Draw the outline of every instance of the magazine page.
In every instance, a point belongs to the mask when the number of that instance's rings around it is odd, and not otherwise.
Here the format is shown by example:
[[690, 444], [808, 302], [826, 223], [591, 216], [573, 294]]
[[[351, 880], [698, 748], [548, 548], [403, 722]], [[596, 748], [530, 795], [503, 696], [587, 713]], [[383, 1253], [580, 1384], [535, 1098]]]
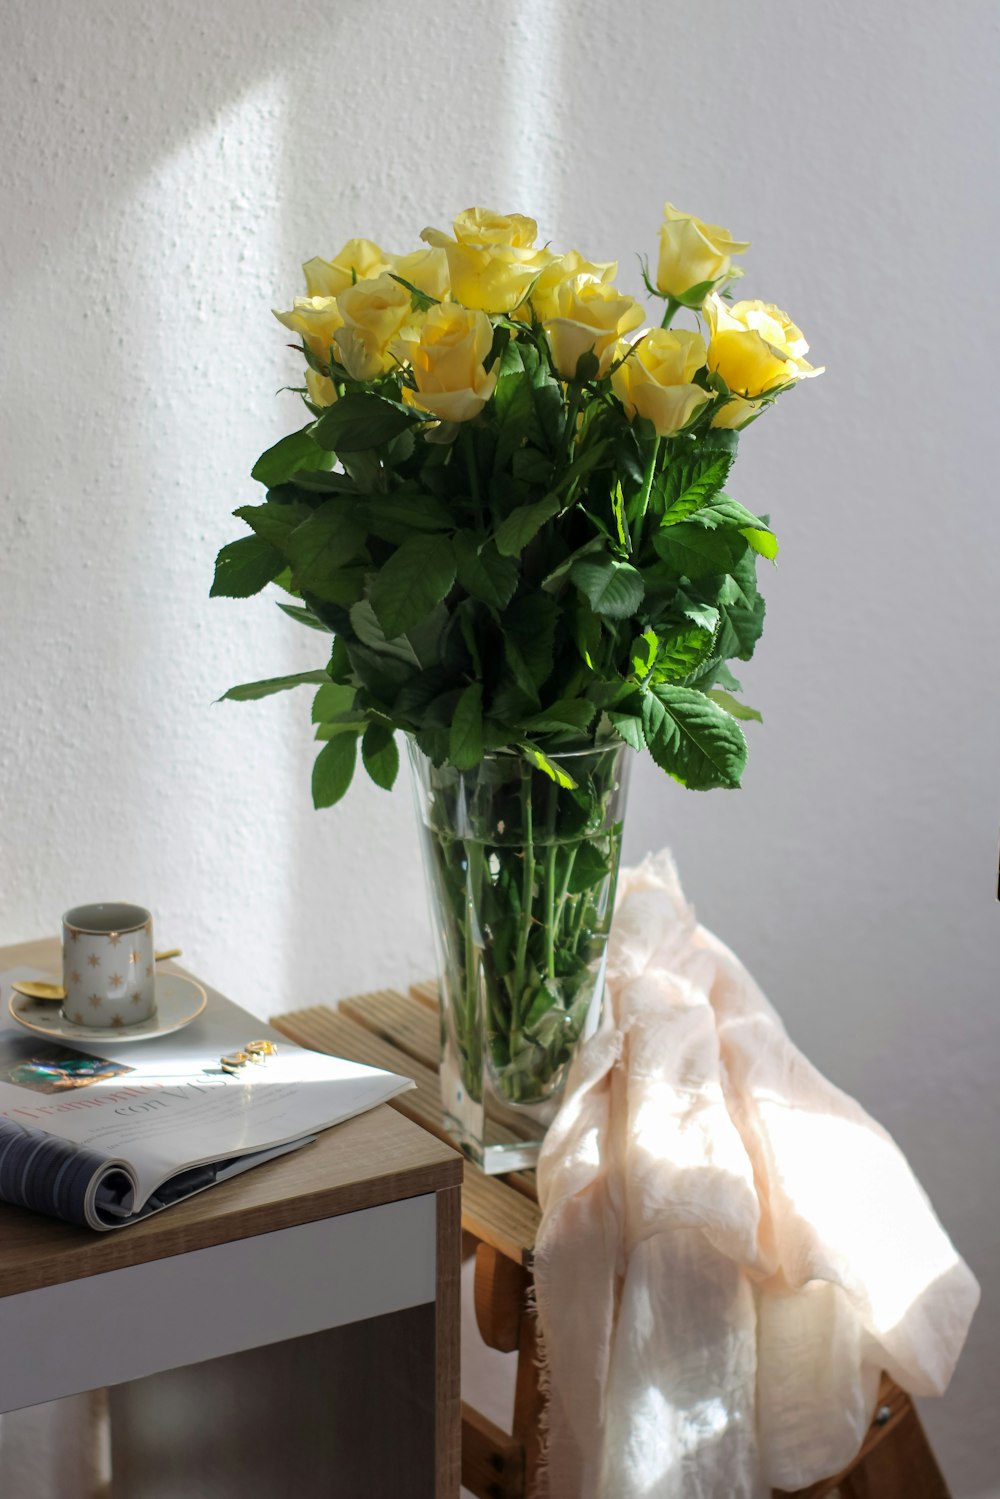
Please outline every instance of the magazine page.
[[[89, 1043], [78, 1035], [69, 1043], [34, 1034], [18, 1025], [8, 1013], [13, 979], [51, 977], [25, 967], [0, 974], [0, 1196], [51, 1212], [54, 1187], [61, 1199], [60, 1217], [71, 1200], [92, 1227], [110, 1227], [197, 1191], [258, 1161], [246, 1159], [303, 1143], [319, 1131], [361, 1113], [413, 1086], [407, 1078], [300, 1048], [207, 986], [207, 1008], [189, 1025], [172, 1035], [128, 1044]], [[278, 1052], [262, 1064], [231, 1075], [221, 1068], [220, 1057], [256, 1039], [273, 1039]]]

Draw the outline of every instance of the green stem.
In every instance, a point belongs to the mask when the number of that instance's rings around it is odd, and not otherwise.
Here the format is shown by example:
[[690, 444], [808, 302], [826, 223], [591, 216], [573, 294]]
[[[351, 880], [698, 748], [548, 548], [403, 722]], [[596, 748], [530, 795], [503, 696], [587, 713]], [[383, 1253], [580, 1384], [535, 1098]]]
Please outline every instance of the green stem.
[[667, 297], [666, 307], [661, 327], [665, 329], [669, 327], [676, 313], [683, 304], [672, 296]]
[[568, 466], [572, 459], [572, 453], [576, 438], [576, 422], [583, 396], [583, 385], [570, 384], [567, 404], [566, 427], [566, 442], [564, 454], [564, 463]]
[[478, 524], [481, 529], [484, 522], [479, 476], [475, 456], [474, 442], [471, 431], [467, 425], [463, 425], [459, 437], [467, 472]]
[[516, 954], [515, 973], [515, 988], [512, 997], [512, 1052], [515, 1037], [520, 1027], [520, 1007], [523, 990], [527, 945], [532, 919], [534, 879], [535, 875], [531, 796], [532, 778], [529, 772], [522, 782], [522, 800], [525, 832], [524, 859], [522, 886], [522, 907]]
[[555, 872], [557, 848], [554, 843], [547, 849], [545, 875], [546, 909], [546, 928], [545, 937], [547, 974], [550, 980], [555, 978]]
[[560, 931], [562, 930], [563, 913], [573, 868], [580, 844], [574, 844], [568, 851], [559, 891], [556, 924]]
[[648, 507], [655, 470], [662, 440], [658, 435], [651, 445], [641, 489], [639, 494], [634, 523], [632, 529], [632, 555], [638, 557], [641, 547], [645, 515]]

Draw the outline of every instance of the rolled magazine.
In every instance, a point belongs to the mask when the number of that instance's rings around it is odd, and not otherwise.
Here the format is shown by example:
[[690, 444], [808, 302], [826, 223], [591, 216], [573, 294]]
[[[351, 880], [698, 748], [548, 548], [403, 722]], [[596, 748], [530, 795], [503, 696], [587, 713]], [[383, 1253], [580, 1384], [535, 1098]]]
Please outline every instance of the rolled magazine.
[[[8, 1011], [12, 980], [45, 977], [35, 970], [15, 969], [0, 975], [0, 1200], [100, 1231], [130, 1224], [265, 1161], [308, 1144], [320, 1131], [366, 1111], [415, 1085], [404, 1077], [300, 1048], [210, 988], [203, 1014], [175, 1035], [121, 1046], [74, 1037], [71, 1045], [36, 1036], [16, 1025]], [[273, 1039], [278, 1051], [265, 1062], [233, 1074], [220, 1067], [220, 1056], [238, 1050], [252, 1039]]]

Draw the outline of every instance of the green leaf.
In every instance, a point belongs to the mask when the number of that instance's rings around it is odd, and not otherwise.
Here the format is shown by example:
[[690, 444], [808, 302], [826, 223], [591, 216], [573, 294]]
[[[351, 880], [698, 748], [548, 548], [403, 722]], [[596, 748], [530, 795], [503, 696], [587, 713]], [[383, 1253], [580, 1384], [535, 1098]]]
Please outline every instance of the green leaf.
[[350, 786], [356, 764], [358, 736], [356, 732], [344, 732], [329, 740], [317, 756], [312, 773], [312, 793], [314, 806], [318, 809], [331, 806], [342, 798]]
[[457, 565], [457, 574], [460, 585], [473, 597], [497, 610], [503, 610], [516, 592], [519, 576], [517, 560], [500, 555], [494, 542], [471, 530], [461, 530], [454, 537]]
[[239, 685], [228, 689], [218, 701], [254, 701], [300, 685], [321, 683], [329, 685], [329, 679], [325, 670], [318, 669]]
[[318, 469], [322, 467], [325, 457], [312, 436], [313, 422], [281, 439], [259, 457], [251, 472], [251, 477], [270, 489], [284, 482], [300, 469], [308, 467]]
[[659, 640], [655, 630], [648, 628], [632, 642], [630, 649], [630, 663], [632, 675], [640, 681], [644, 681], [649, 675], [654, 665], [659, 647]]
[[364, 645], [381, 654], [394, 657], [419, 669], [420, 663], [411, 644], [405, 635], [388, 640], [369, 600], [363, 598], [352, 606], [350, 612], [351, 625], [358, 638]]
[[372, 534], [394, 543], [402, 543], [413, 531], [439, 531], [453, 529], [455, 522], [453, 516], [440, 500], [429, 494], [408, 494], [403, 490], [393, 494], [373, 496], [365, 509], [360, 513]]
[[465, 688], [458, 700], [451, 723], [449, 742], [449, 759], [457, 770], [472, 769], [483, 757], [483, 747], [482, 683], [474, 682]]
[[393, 732], [388, 726], [382, 723], [371, 723], [365, 732], [362, 741], [362, 756], [364, 765], [371, 779], [382, 789], [391, 790], [398, 774], [399, 766], [399, 755]]
[[676, 299], [685, 307], [695, 310], [699, 310], [716, 283], [714, 279], [709, 279], [690, 287]]
[[285, 561], [281, 553], [257, 535], [250, 535], [228, 544], [221, 549], [216, 559], [214, 580], [210, 592], [213, 597], [245, 598], [258, 593], [284, 569]]
[[737, 789], [746, 759], [746, 742], [738, 725], [730, 715], [700, 692], [684, 687], [663, 684], [645, 694], [643, 705], [643, 732], [654, 761], [677, 781], [695, 791], [717, 787]]
[[542, 442], [542, 433], [535, 411], [533, 393], [529, 378], [522, 373], [518, 375], [501, 375], [494, 394], [494, 404], [500, 429], [494, 459], [494, 467], [500, 469], [506, 465], [515, 451], [528, 441], [538, 444]]
[[719, 493], [711, 502], [699, 511], [693, 522], [710, 529], [722, 529], [727, 528], [738, 531], [756, 552], [773, 561], [778, 554], [778, 543], [773, 533], [765, 523], [728, 495]]
[[313, 427], [313, 437], [320, 447], [339, 453], [366, 451], [385, 444], [420, 418], [402, 406], [369, 392], [351, 392], [340, 398]]
[[553, 670], [555, 632], [559, 611], [557, 603], [548, 592], [534, 592], [517, 599], [503, 614], [501, 621], [507, 658], [519, 686], [537, 703], [539, 691]]
[[763, 631], [765, 602], [757, 589], [753, 554], [748, 552], [745, 557], [724, 580], [715, 601], [722, 617], [722, 626], [717, 643], [719, 654], [724, 658], [736, 657], [742, 660], [749, 660]]
[[512, 511], [498, 527], [495, 538], [496, 548], [502, 556], [517, 556], [546, 522], [558, 513], [561, 502], [554, 496], [548, 496], [538, 502], [518, 507]]
[[638, 752], [645, 748], [645, 741], [641, 719], [631, 714], [611, 710], [608, 716], [620, 738], [631, 748]]
[[741, 692], [742, 684], [733, 674], [729, 668], [724, 662], [720, 662], [713, 674], [715, 685], [727, 689], [730, 693]]
[[315, 630], [326, 633], [331, 633], [330, 626], [320, 620], [307, 608], [286, 604], [280, 601], [276, 601], [279, 608], [291, 618]]
[[631, 565], [606, 555], [596, 559], [585, 558], [574, 563], [571, 573], [572, 580], [585, 595], [595, 613], [613, 618], [624, 619], [636, 614], [644, 595], [644, 586], [641, 574]]
[[677, 577], [685, 576], [693, 579], [730, 572], [746, 550], [748, 544], [738, 532], [707, 529], [691, 521], [663, 528], [653, 536], [654, 547], [670, 571]]
[[338, 715], [334, 720], [319, 724], [315, 729], [314, 739], [321, 742], [330, 740], [340, 735], [349, 733], [355, 735], [363, 733], [369, 721], [369, 715], [362, 710], [358, 710]]
[[571, 730], [581, 733], [586, 733], [595, 716], [597, 710], [594, 704], [584, 699], [574, 699], [564, 698], [555, 701], [548, 707], [527, 719], [524, 726], [534, 733], [543, 732], [557, 732]]
[[711, 654], [714, 646], [719, 622], [719, 614], [712, 610], [714, 617], [710, 628], [690, 622], [678, 625], [660, 635], [659, 646], [654, 673], [656, 680], [669, 683], [680, 683], [697, 671]]
[[735, 449], [710, 447], [706, 444], [692, 451], [682, 448], [669, 459], [654, 489], [658, 509], [663, 509], [661, 524], [672, 525], [699, 511], [723, 487], [734, 460]]
[[311, 713], [311, 720], [315, 725], [331, 721], [337, 716], [352, 710], [356, 694], [356, 688], [352, 685], [333, 683], [328, 680], [322, 685], [314, 696]]
[[576, 788], [576, 783], [573, 779], [562, 767], [555, 764], [537, 747], [527, 742], [522, 742], [521, 749], [530, 762], [553, 780], [556, 784], [565, 789], [572, 790]]
[[705, 694], [733, 717], [741, 721], [750, 721], [763, 722], [761, 712], [741, 702], [724, 689], [712, 688]]
[[[301, 589], [338, 602], [343, 601], [343, 593], [337, 577], [339, 570], [356, 557], [365, 540], [364, 528], [355, 517], [355, 507], [350, 501], [330, 500], [323, 504], [289, 534], [285, 546], [285, 551], [291, 565], [296, 585]], [[330, 592], [331, 581], [334, 585], [334, 592]]]
[[[358, 494], [357, 486], [349, 475], [335, 471], [303, 470], [297, 470], [289, 487], [292, 492], [302, 491], [308, 494], [317, 493], [344, 494], [353, 496]], [[330, 459], [331, 455], [316, 449], [319, 459]]]
[[371, 602], [387, 638], [393, 639], [405, 633], [446, 597], [454, 581], [456, 569], [455, 552], [450, 540], [438, 535], [416, 535], [403, 542], [378, 573], [371, 587]]
[[289, 533], [306, 520], [312, 513], [310, 505], [296, 503], [290, 504], [268, 501], [261, 505], [240, 507], [234, 512], [235, 516], [245, 521], [258, 536], [279, 550], [283, 550]]

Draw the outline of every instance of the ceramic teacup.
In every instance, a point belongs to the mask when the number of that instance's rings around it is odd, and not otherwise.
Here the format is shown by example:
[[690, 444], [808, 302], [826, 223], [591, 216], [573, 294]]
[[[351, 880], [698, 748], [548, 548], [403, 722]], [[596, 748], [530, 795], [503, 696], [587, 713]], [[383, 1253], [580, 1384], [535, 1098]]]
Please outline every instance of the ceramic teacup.
[[76, 906], [63, 915], [63, 982], [66, 994], [62, 1012], [71, 1022], [90, 1027], [125, 1027], [148, 1019], [155, 1011], [155, 967], [151, 912], [135, 904], [112, 902]]

